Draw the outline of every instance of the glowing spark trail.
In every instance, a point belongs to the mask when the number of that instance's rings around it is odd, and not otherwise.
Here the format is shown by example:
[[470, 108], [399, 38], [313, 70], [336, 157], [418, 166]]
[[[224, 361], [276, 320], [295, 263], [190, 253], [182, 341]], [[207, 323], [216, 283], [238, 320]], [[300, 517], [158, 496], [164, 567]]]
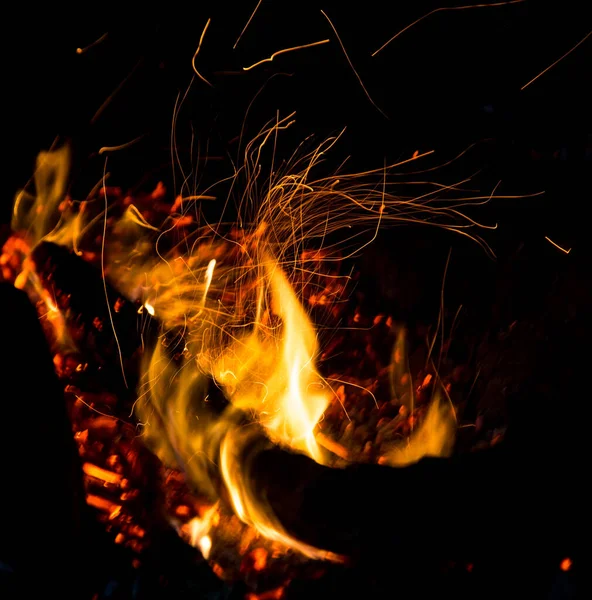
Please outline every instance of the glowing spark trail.
[[259, 0], [256, 6], [244, 27], [241, 32], [234, 45], [233, 46], [233, 50], [235, 49], [243, 35], [246, 30], [254, 17], [254, 16], [258, 9], [262, 1], [263, 0]]
[[385, 118], [390, 119], [374, 101], [371, 97], [369, 93], [363, 83], [361, 78], [355, 68], [348, 55], [340, 37], [336, 29], [326, 13], [322, 9], [321, 12], [328, 22], [332, 29], [350, 66], [362, 88], [365, 94], [371, 103]]
[[196, 67], [195, 62], [197, 56], [200, 51], [203, 40], [205, 36], [207, 30], [210, 24], [211, 20], [209, 17], [200, 37], [198, 44], [198, 46], [192, 59], [192, 67], [197, 76], [204, 82], [211, 87], [214, 87], [208, 80], [199, 73]]
[[80, 55], [86, 52], [102, 42], [108, 37], [108, 32], [106, 32], [93, 42], [85, 47], [79, 47], [76, 49], [76, 53]]
[[105, 276], [105, 239], [107, 231], [107, 223], [108, 201], [106, 186], [106, 179], [107, 157], [105, 161], [103, 176], [104, 183], [103, 192], [105, 202], [104, 209], [104, 213], [103, 232], [101, 242], [101, 272], [105, 296], [109, 317], [111, 324], [115, 341], [117, 346], [123, 380], [126, 388], [129, 388], [125, 372], [122, 353], [120, 344], [113, 319], [107, 287], [107, 284]]
[[250, 70], [266, 62], [271, 62], [275, 57], [285, 53], [302, 49], [313, 47], [327, 43], [331, 40], [328, 39], [315, 42], [298, 46], [288, 48], [280, 50], [274, 53], [269, 57], [261, 60], [248, 67], [243, 67], [243, 70], [246, 71]]
[[584, 42], [592, 33], [591, 30], [587, 35], [568, 51], [545, 69], [524, 85], [521, 89], [521, 92], [532, 83], [535, 81], [557, 64], [570, 54]]
[[125, 86], [132, 78], [143, 62], [143, 58], [140, 58], [134, 66], [129, 73], [120, 83], [117, 87], [107, 98], [101, 105], [95, 113], [92, 118], [90, 122], [93, 126], [113, 100]]
[[526, 0], [509, 0], [509, 1], [486, 4], [469, 5], [452, 7], [443, 7], [435, 9], [424, 15], [405, 27], [393, 36], [373, 53], [372, 58], [380, 52], [393, 41], [413, 26], [435, 13], [446, 11], [450, 11], [463, 10], [477, 8], [497, 7], [507, 5], [521, 3]]
[[555, 242], [549, 238], [550, 237], [545, 236], [545, 239], [554, 246], [562, 252], [566, 254], [568, 254], [571, 252], [571, 248], [567, 249], [564, 248], [560, 246]]
[[125, 149], [133, 145], [142, 139], [145, 135], [144, 133], [130, 141], [116, 146], [104, 146], [99, 149], [99, 155], [103, 154], [107, 152], [112, 152], [120, 150]]

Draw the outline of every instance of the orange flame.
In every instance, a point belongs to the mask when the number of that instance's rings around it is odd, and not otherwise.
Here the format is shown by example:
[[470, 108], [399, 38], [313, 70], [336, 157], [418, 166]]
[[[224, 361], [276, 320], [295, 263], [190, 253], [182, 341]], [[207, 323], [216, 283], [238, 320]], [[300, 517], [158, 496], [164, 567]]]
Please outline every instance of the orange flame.
[[[121, 292], [162, 324], [161, 335], [154, 347], [146, 352], [136, 408], [145, 443], [167, 464], [182, 467], [190, 484], [215, 502], [227, 495], [237, 516], [265, 536], [314, 558], [339, 560], [336, 555], [300, 542], [286, 533], [271, 511], [250, 488], [246, 468], [258, 452], [274, 442], [324, 463], [326, 454], [317, 441], [330, 448], [330, 440], [318, 435], [317, 426], [328, 406], [331, 390], [314, 365], [319, 350], [315, 330], [291, 283], [293, 275], [307, 273], [315, 266], [296, 260], [306, 242], [322, 247], [328, 235], [349, 228], [352, 222], [368, 227], [360, 233], [352, 233], [342, 244], [352, 256], [374, 240], [380, 226], [409, 222], [439, 226], [467, 235], [467, 227], [484, 227], [459, 212], [459, 202], [428, 200], [455, 187], [415, 182], [433, 188], [417, 199], [397, 197], [386, 184], [387, 175], [395, 166], [359, 174], [312, 178], [312, 170], [339, 138], [331, 138], [308, 155], [293, 158], [272, 176], [263, 194], [256, 193], [262, 149], [272, 136], [291, 125], [292, 114], [266, 127], [245, 149], [245, 164], [235, 175], [248, 178], [241, 204], [242, 217], [252, 207], [251, 226], [225, 236], [220, 228], [204, 227], [186, 235], [182, 243], [161, 254], [160, 242], [174, 226], [159, 228], [149, 223], [135, 206], [129, 204], [120, 218], [107, 220], [107, 201], [93, 214], [87, 204], [64, 203], [69, 154], [66, 148], [40, 155], [36, 177], [37, 196], [22, 193], [14, 204], [13, 229], [26, 232], [31, 249], [43, 239], [77, 249], [94, 223], [104, 222], [101, 243], [103, 272]], [[425, 421], [405, 447], [393, 448], [383, 460], [393, 465], [407, 464], [427, 454], [448, 453], [453, 426], [444, 404], [435, 401]], [[36, 278], [33, 265], [27, 265], [16, 283], [43, 297], [58, 332], [67, 333], [62, 314]], [[403, 338], [396, 345], [393, 367], [393, 395], [409, 389]], [[191, 540], [206, 555], [212, 542], [209, 536], [210, 520], [202, 519], [191, 524]], [[213, 407], [212, 393], [222, 394], [229, 403], [223, 408]], [[191, 198], [210, 197], [207, 189], [205, 194], [188, 197], [176, 207], [185, 212]], [[464, 200], [489, 201], [489, 196]], [[323, 247], [329, 258], [334, 247]]]

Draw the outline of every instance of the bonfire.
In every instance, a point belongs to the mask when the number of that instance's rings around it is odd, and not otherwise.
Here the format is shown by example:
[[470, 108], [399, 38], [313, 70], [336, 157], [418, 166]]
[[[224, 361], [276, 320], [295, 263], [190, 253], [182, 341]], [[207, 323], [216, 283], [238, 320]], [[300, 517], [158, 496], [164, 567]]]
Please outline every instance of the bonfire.
[[[444, 306], [448, 260], [443, 264], [440, 313], [432, 324], [408, 324], [387, 310], [376, 312], [363, 304], [364, 286], [358, 260], [384, 233], [411, 226], [467, 239], [486, 261], [495, 256], [487, 237], [497, 226], [474, 219], [479, 207], [503, 196], [495, 189], [476, 193], [468, 181], [438, 181], [439, 168], [424, 162], [433, 152], [415, 152], [393, 164], [353, 173], [344, 165], [329, 171], [325, 159], [340, 143], [343, 132], [318, 142], [312, 135], [288, 152], [278, 153], [283, 133], [294, 127], [296, 115], [277, 113], [254, 137], [240, 147], [232, 176], [201, 189], [172, 193], [162, 181], [153, 189], [131, 191], [108, 184], [107, 176], [82, 199], [71, 195], [71, 149], [64, 143], [40, 154], [32, 183], [15, 199], [11, 229], [0, 256], [1, 279], [26, 293], [36, 310], [51, 352], [80, 461], [86, 502], [113, 547], [119, 547], [134, 570], [149, 564], [166, 531], [192, 550], [191, 563], [207, 565], [221, 582], [243, 585], [248, 598], [283, 599], [301, 581], [317, 581], [334, 569], [355, 569], [375, 553], [378, 535], [400, 536], [403, 544], [434, 523], [424, 491], [453, 486], [458, 499], [467, 493], [466, 473], [475, 474], [475, 457], [505, 444], [506, 421], [485, 422], [467, 408], [488, 362], [477, 359], [483, 340], [471, 340], [472, 360], [456, 360], [448, 353], [461, 334]], [[363, 491], [378, 484], [405, 490], [424, 525], [387, 524], [388, 517], [371, 516], [373, 493]], [[451, 541], [452, 525], [438, 522], [433, 536], [451, 545], [454, 561], [440, 566], [444, 571], [472, 572], [474, 565], [464, 543]], [[244, 69], [249, 70], [286, 52], [302, 51], [328, 43], [329, 39], [286, 49]], [[471, 485], [485, 489], [492, 471], [488, 457]], [[502, 343], [523, 325], [514, 321], [498, 339]], [[208, 84], [195, 63], [209, 22], [191, 63], [196, 77]], [[458, 509], [455, 500], [444, 500], [434, 511]], [[204, 207], [214, 201], [221, 206], [214, 221]], [[332, 22], [323, 14], [343, 48]]]

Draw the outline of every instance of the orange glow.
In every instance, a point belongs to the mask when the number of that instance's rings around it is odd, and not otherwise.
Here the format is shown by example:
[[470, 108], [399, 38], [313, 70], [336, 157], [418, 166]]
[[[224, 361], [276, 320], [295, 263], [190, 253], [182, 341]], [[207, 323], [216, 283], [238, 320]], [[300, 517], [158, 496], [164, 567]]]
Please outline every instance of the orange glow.
[[268, 553], [266, 549], [262, 548], [257, 548], [252, 551], [250, 556], [253, 560], [253, 567], [255, 571], [263, 571], [267, 565]]
[[91, 494], [87, 494], [86, 497], [87, 504], [93, 507], [102, 512], [108, 513], [110, 520], [114, 518], [121, 512], [122, 506], [103, 498], [96, 495]]
[[572, 566], [572, 561], [568, 556], [561, 561], [560, 565], [560, 569], [565, 572], [570, 570]]
[[280, 600], [284, 598], [285, 592], [285, 588], [286, 587], [282, 586], [271, 590], [256, 594], [257, 593], [249, 593], [245, 595], [245, 600]]
[[121, 484], [123, 477], [119, 474], [102, 468], [90, 463], [86, 462], [83, 465], [83, 470], [86, 475], [99, 479], [107, 483], [114, 484]]

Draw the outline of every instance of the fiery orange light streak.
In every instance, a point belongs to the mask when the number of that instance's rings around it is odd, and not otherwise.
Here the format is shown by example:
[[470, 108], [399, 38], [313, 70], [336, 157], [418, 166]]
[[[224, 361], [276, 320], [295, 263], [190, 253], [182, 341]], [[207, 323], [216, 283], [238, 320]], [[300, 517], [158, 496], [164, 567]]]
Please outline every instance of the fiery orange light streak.
[[199, 53], [207, 30], [210, 24], [211, 20], [212, 19], [208, 18], [201, 35], [198, 44], [198, 46], [192, 58], [191, 64], [194, 71], [197, 76], [204, 82], [211, 87], [214, 86], [203, 76], [200, 73], [197, 69], [195, 62], [197, 57]]
[[248, 71], [266, 62], [271, 62], [276, 57], [283, 54], [290, 52], [308, 48], [317, 46], [328, 43], [330, 40], [326, 39], [315, 42], [292, 47], [283, 49], [275, 52], [269, 57], [261, 60], [248, 67], [243, 67], [243, 71]]
[[484, 4], [468, 5], [452, 7], [441, 7], [433, 10], [412, 22], [393, 36], [375, 51], [370, 55], [373, 57], [375, 56], [406, 31], [418, 23], [432, 15], [439, 12], [464, 10], [476, 8], [480, 8], [497, 7], [525, 2], [527, 0], [508, 0], [510, 1], [499, 2], [488, 4]]
[[547, 72], [557, 64], [564, 59], [582, 44], [586, 39], [592, 35], [592, 30], [587, 35], [576, 44], [569, 50], [550, 65], [529, 81], [525, 85], [520, 88], [522, 91]]

